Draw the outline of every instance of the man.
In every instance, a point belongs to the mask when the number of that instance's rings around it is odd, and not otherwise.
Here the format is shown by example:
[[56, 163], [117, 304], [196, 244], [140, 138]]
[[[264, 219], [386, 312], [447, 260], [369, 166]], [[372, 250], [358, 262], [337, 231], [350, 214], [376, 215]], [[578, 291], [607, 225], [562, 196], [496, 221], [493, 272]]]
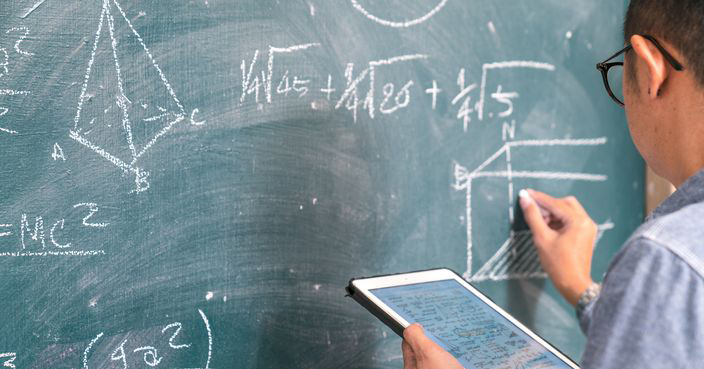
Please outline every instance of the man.
[[[625, 49], [615, 56], [624, 55], [622, 101], [617, 86], [609, 86], [605, 77], [608, 95], [625, 107], [630, 132], [636, 146], [651, 168], [679, 189], [657, 208], [625, 244], [610, 265], [601, 288], [590, 278], [590, 265], [597, 228], [574, 197], [557, 199], [536, 191], [523, 192], [520, 201], [543, 267], [561, 294], [572, 304], [576, 306], [581, 328], [587, 336], [587, 345], [582, 360], [582, 368], [704, 368], [704, 23], [704, 0], [632, 0], [627, 11], [624, 27], [625, 40], [629, 41]], [[404, 333], [404, 368], [432, 369], [462, 368], [456, 360], [425, 336], [420, 325], [411, 325]], [[620, 62], [598, 64], [603, 73], [620, 73]], [[549, 211], [550, 216], [543, 218], [539, 206]]]

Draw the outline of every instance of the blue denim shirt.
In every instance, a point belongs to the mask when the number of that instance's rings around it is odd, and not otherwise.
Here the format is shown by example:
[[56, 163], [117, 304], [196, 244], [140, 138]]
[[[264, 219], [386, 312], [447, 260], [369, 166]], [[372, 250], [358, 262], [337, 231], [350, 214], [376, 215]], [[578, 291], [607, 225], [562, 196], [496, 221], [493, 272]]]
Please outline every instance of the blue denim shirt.
[[605, 277], [600, 295], [586, 306], [580, 317], [580, 325], [587, 336], [587, 345], [582, 358], [583, 369], [632, 368], [704, 368], [704, 169], [688, 180], [653, 212], [642, 226], [635, 231], [612, 262]]

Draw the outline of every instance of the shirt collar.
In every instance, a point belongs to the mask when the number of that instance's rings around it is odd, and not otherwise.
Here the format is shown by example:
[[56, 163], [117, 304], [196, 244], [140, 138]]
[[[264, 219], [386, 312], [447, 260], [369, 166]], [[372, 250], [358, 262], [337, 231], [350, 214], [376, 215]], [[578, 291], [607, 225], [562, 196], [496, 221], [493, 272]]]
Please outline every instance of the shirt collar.
[[688, 205], [704, 201], [704, 168], [688, 179], [679, 187], [679, 189], [670, 196], [657, 207], [647, 219], [650, 220], [672, 213]]

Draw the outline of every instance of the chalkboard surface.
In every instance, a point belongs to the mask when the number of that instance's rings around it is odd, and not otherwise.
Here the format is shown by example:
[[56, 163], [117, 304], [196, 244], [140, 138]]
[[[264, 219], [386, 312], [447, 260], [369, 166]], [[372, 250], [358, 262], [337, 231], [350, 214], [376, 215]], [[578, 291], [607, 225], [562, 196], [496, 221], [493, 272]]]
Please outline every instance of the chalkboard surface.
[[561, 300], [539, 266], [516, 205], [517, 191], [526, 187], [579, 196], [602, 230], [594, 262], [594, 278], [600, 279], [611, 257], [643, 217], [643, 166], [630, 141], [622, 110], [607, 98], [593, 64], [621, 46], [620, 26], [625, 6], [619, 1], [299, 0], [151, 0], [0, 0], [0, 332], [0, 363], [15, 368], [400, 368], [400, 340], [343, 293], [348, 278], [445, 266], [462, 273], [507, 310], [570, 355], [578, 360], [584, 341], [571, 308]]

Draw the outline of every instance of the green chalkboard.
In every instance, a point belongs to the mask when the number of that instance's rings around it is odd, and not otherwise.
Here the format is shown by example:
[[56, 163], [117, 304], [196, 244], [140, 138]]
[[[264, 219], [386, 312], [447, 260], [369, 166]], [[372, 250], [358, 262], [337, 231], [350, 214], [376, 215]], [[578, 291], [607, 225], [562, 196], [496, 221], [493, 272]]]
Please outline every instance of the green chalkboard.
[[506, 309], [577, 360], [584, 342], [571, 308], [562, 301], [540, 268], [516, 206], [517, 191], [526, 187], [579, 196], [602, 230], [594, 262], [594, 278], [600, 279], [610, 259], [643, 217], [643, 164], [630, 141], [623, 111], [607, 98], [594, 64], [622, 44], [620, 27], [625, 5], [620, 1], [301, 0], [151, 0], [0, 0], [0, 333], [0, 365], [21, 368], [400, 368], [400, 339], [343, 294], [348, 278], [445, 266], [462, 273]]

